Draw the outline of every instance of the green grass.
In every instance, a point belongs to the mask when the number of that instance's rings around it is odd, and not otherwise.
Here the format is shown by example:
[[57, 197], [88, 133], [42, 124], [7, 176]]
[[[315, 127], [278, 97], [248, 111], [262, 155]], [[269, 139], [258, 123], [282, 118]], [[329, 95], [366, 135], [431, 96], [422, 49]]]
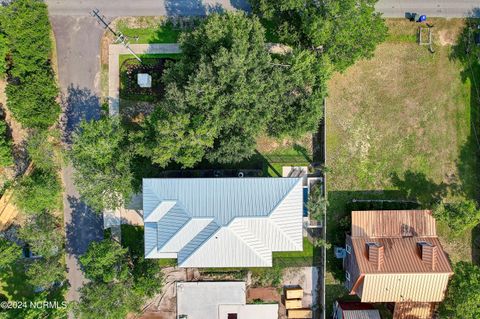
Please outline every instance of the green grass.
[[[176, 43], [180, 34], [180, 31], [173, 28], [172, 24], [165, 24], [164, 26], [162, 22], [157, 23], [153, 22], [149, 23], [146, 27], [138, 28], [133, 28], [128, 26], [127, 24], [120, 21], [117, 25], [118, 30], [130, 38], [130, 42], [133, 43], [143, 44], [150, 43]], [[134, 41], [134, 37], [138, 37], [138, 41]]]
[[281, 258], [306, 258], [313, 257], [315, 248], [311, 242], [306, 238], [303, 238], [303, 251], [278, 252], [273, 252], [273, 257], [274, 259]]
[[[456, 58], [454, 48], [447, 43], [462, 30], [462, 20], [436, 19], [434, 32], [435, 54], [430, 53], [426, 47], [416, 44], [414, 38], [417, 25], [398, 20], [387, 20], [391, 36], [378, 47], [372, 59], [360, 61], [343, 74], [336, 74], [329, 84], [329, 96], [327, 106], [327, 164], [329, 171], [327, 188], [329, 204], [327, 225], [328, 239], [332, 244], [341, 245], [344, 241], [344, 232], [351, 227], [347, 218], [351, 199], [396, 199], [418, 201], [421, 208], [430, 208], [441, 199], [458, 198], [480, 199], [478, 150], [473, 132], [475, 124], [478, 132], [478, 105], [472, 73], [480, 79], [478, 63], [469, 69], [461, 58]], [[472, 260], [472, 237], [479, 234], [470, 229], [460, 238], [452, 238], [447, 225], [438, 222], [438, 231], [444, 248], [453, 262], [460, 260]], [[342, 264], [330, 253], [327, 258], [327, 276], [333, 277], [333, 282], [327, 286], [327, 298], [331, 303], [339, 292], [338, 286], [343, 275]]]

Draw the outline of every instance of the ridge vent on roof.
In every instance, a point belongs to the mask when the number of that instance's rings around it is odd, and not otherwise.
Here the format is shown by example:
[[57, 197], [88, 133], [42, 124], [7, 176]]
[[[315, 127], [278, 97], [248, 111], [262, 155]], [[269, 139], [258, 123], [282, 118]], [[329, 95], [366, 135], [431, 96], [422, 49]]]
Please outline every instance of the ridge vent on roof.
[[366, 242], [368, 260], [376, 265], [377, 270], [380, 270], [381, 267], [384, 263], [384, 247], [382, 244], [375, 242]]
[[435, 270], [437, 262], [438, 251], [438, 247], [435, 245], [429, 242], [423, 241], [417, 243], [417, 245], [421, 259], [424, 262], [431, 266], [432, 270]]

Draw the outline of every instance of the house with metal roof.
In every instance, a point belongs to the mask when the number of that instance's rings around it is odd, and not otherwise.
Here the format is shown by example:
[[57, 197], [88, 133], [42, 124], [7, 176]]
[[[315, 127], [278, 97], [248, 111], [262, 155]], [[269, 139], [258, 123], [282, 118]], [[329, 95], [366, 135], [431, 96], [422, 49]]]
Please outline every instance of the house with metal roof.
[[143, 180], [143, 211], [145, 238], [145, 258], [177, 258], [179, 267], [272, 267], [272, 252], [281, 251], [303, 251], [303, 178], [158, 178]]
[[279, 305], [275, 303], [261, 304], [246, 304], [246, 292], [247, 290], [245, 282], [230, 282], [226, 281], [218, 282], [176, 282], [177, 319], [250, 319], [254, 318], [269, 319], [275, 319], [279, 318]]
[[436, 234], [436, 223], [431, 211], [425, 210], [394, 210], [392, 211], [352, 211], [351, 233], [347, 235], [346, 242], [344, 264], [346, 280], [345, 284], [351, 295], [356, 294], [364, 302], [374, 302], [395, 303], [393, 313], [395, 319], [408, 318], [415, 312], [415, 319], [431, 318], [436, 305], [444, 299], [449, 279], [453, 272], [446, 255]]
[[368, 303], [364, 303], [351, 301], [335, 301], [334, 306], [333, 319], [381, 319], [379, 310], [375, 309], [372, 304]]

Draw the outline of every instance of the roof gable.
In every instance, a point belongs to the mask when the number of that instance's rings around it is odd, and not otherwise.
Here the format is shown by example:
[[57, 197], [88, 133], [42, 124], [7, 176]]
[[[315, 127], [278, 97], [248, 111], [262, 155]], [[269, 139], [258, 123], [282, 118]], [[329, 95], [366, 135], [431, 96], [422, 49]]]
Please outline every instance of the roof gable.
[[299, 178], [190, 178], [162, 179], [143, 179], [144, 205], [144, 217], [148, 219], [161, 203], [167, 201], [177, 201], [182, 205], [191, 217], [210, 217], [215, 219], [216, 223], [222, 226], [227, 225], [233, 218], [244, 217], [267, 216], [298, 182]]
[[[150, 259], [175, 254], [181, 267], [214, 267], [271, 266], [271, 251], [301, 250], [303, 246], [302, 236], [303, 204], [303, 186], [301, 178], [212, 178], [208, 179], [144, 179], [145, 256]], [[238, 253], [230, 259], [222, 255]]]

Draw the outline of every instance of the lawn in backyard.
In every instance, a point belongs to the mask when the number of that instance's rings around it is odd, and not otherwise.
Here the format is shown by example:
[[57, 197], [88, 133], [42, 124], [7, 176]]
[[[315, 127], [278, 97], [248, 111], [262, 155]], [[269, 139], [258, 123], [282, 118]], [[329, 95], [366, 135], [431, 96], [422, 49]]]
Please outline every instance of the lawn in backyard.
[[[474, 132], [474, 125], [478, 125], [478, 101], [473, 73], [480, 79], [478, 64], [469, 67], [458, 59], [454, 49], [458, 34], [463, 30], [464, 22], [459, 19], [436, 19], [429, 22], [435, 25], [433, 32], [435, 54], [430, 53], [427, 47], [417, 45], [415, 36], [418, 25], [400, 19], [387, 21], [391, 33], [386, 42], [378, 46], [372, 59], [360, 61], [342, 74], [336, 74], [329, 83], [329, 95], [327, 103], [327, 138], [328, 196], [329, 204], [327, 228], [329, 240], [334, 244], [343, 244], [344, 232], [350, 225], [347, 219], [341, 219], [349, 214], [347, 207], [351, 199], [406, 199], [420, 202], [421, 208], [429, 208], [440, 199], [457, 197], [479, 199], [478, 166], [478, 147]], [[469, 230], [460, 238], [451, 236], [447, 226], [438, 223], [438, 230], [444, 247], [453, 263], [459, 260], [472, 260], [472, 234], [477, 235], [474, 230]], [[328, 259], [327, 299], [338, 293], [343, 274], [339, 263], [330, 251]]]

